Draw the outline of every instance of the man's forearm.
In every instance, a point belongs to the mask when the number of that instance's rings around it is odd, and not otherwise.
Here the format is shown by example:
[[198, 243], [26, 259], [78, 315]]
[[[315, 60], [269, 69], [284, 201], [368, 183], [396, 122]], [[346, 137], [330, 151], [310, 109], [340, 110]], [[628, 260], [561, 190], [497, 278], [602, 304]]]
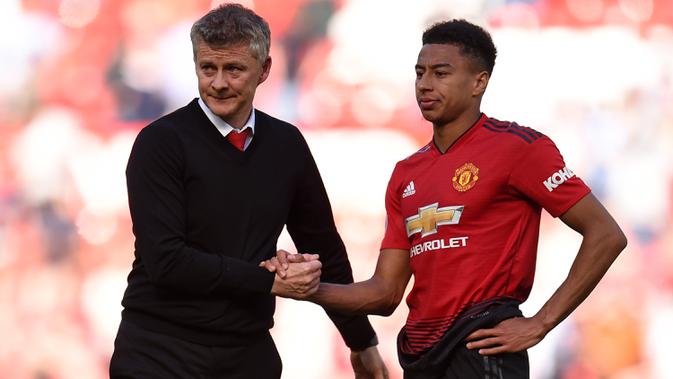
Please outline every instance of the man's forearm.
[[327, 309], [343, 313], [389, 315], [394, 311], [401, 300], [402, 294], [397, 294], [394, 289], [387, 288], [386, 284], [380, 279], [374, 277], [366, 281], [345, 285], [341, 284], [321, 283], [317, 291], [307, 299]]
[[544, 327], [545, 334], [566, 318], [592, 291], [607, 271], [616, 258], [626, 245], [625, 237], [620, 232], [602, 236], [585, 237], [574, 262], [566, 279], [557, 290], [533, 318], [538, 319]]
[[[400, 303], [411, 275], [411, 271], [408, 264], [409, 254], [407, 250], [401, 249], [385, 249], [380, 252], [375, 272], [371, 279], [356, 283], [348, 284], [320, 283], [318, 290], [306, 299], [322, 306], [327, 310], [349, 314], [367, 314], [390, 315]], [[317, 258], [317, 256], [303, 255], [288, 255], [286, 251], [280, 250], [276, 258], [261, 263], [260, 265], [273, 272], [280, 272], [279, 276], [283, 276], [283, 265], [292, 264]]]

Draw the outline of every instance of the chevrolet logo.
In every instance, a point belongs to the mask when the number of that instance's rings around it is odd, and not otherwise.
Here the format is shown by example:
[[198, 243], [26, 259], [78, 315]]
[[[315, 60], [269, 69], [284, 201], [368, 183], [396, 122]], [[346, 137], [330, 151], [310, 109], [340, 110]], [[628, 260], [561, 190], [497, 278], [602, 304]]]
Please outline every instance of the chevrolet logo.
[[458, 224], [465, 206], [451, 206], [438, 208], [438, 202], [430, 205], [419, 208], [419, 214], [407, 218], [405, 219], [407, 236], [409, 237], [416, 233], [421, 232], [421, 237], [423, 237], [436, 233], [438, 225], [451, 225]]

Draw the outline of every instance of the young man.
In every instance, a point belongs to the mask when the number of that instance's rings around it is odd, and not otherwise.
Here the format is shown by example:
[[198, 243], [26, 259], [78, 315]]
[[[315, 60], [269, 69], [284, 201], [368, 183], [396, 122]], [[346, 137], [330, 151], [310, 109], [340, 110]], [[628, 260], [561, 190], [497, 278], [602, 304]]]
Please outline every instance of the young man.
[[[625, 236], [613, 219], [581, 180], [567, 167], [553, 142], [543, 134], [515, 123], [496, 120], [481, 113], [480, 104], [494, 66], [496, 50], [489, 34], [481, 28], [461, 19], [435, 24], [423, 34], [423, 43], [416, 65], [416, 98], [424, 118], [433, 124], [433, 140], [414, 154], [398, 163], [391, 177], [386, 194], [387, 225], [376, 270], [371, 279], [350, 285], [328, 284], [326, 278], [309, 300], [331, 309], [347, 312], [390, 315], [400, 302], [410, 277], [414, 275], [414, 285], [407, 299], [410, 310], [407, 321], [398, 338], [399, 358], [407, 378], [528, 378], [527, 349], [536, 344], [585, 299], [626, 245]], [[542, 207], [581, 234], [583, 240], [567, 279], [533, 317], [523, 317], [518, 307], [529, 295], [533, 282], [541, 212]], [[302, 261], [302, 257], [288, 257], [283, 253], [263, 264], [269, 269], [282, 271], [286, 261]]]
[[[341, 283], [353, 283], [351, 269], [342, 240], [336, 230], [326, 192], [308, 147], [297, 128], [252, 108], [256, 89], [269, 75], [271, 64], [269, 55], [270, 35], [268, 24], [252, 11], [236, 4], [225, 4], [211, 11], [193, 25], [191, 35], [200, 98], [143, 128], [136, 139], [127, 167], [129, 202], [135, 237], [135, 258], [122, 303], [124, 308], [110, 368], [111, 378], [280, 378], [281, 362], [268, 330], [273, 326], [275, 295], [302, 299], [316, 291], [321, 273], [325, 280]], [[365, 316], [345, 316], [329, 313], [350, 348], [355, 370], [367, 378], [383, 378], [386, 371], [376, 347], [376, 336]], [[259, 262], [276, 255], [276, 242], [285, 224], [299, 250], [320, 254], [321, 262], [315, 260], [295, 265], [282, 277], [257, 266]]]

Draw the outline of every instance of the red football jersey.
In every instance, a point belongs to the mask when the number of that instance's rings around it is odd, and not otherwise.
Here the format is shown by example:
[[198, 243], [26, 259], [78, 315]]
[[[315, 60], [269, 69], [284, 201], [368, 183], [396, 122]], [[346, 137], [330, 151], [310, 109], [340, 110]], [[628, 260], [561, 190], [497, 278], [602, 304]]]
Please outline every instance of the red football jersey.
[[537, 131], [508, 122], [503, 122], [483, 116], [443, 154], [431, 142], [411, 156], [397, 163], [389, 183], [386, 195], [387, 227], [381, 247], [409, 250], [411, 267], [414, 277], [414, 286], [407, 299], [410, 311], [402, 335], [402, 351], [414, 354], [432, 347], [444, 334], [461, 311], [474, 304], [498, 297], [509, 297], [523, 302], [529, 295], [534, 277], [541, 208], [545, 209], [554, 217], [561, 215], [590, 192], [589, 188], [567, 168], [559, 151], [550, 139]]

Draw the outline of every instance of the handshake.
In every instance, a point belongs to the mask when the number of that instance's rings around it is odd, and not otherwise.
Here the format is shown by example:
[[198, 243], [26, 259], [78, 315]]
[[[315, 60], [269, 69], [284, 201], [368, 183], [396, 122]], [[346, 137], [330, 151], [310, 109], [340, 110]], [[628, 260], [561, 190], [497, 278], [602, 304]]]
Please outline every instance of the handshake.
[[307, 300], [318, 291], [320, 280], [322, 264], [317, 254], [291, 254], [284, 250], [278, 250], [277, 255], [269, 260], [262, 261], [259, 266], [264, 268], [273, 273], [276, 273], [271, 291], [273, 295], [300, 300]]

